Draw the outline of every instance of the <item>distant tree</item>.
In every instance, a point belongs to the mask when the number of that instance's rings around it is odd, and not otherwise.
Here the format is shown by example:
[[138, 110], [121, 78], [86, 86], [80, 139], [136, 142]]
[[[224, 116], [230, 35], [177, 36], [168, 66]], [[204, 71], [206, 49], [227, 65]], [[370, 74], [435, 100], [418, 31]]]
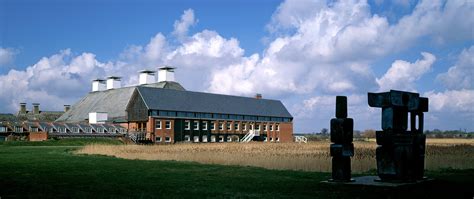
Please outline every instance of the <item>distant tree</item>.
[[322, 130], [321, 128], [321, 134], [325, 135], [328, 134], [328, 129], [327, 128], [323, 128]]
[[375, 130], [371, 129], [369, 129], [365, 130], [362, 134], [362, 137], [367, 138], [375, 138], [376, 136]]

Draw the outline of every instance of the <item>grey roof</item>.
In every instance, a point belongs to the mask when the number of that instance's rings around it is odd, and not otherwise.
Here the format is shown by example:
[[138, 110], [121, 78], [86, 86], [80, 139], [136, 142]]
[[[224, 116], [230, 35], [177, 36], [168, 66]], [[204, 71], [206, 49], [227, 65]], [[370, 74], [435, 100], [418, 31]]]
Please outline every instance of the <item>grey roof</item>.
[[127, 120], [126, 110], [125, 110], [128, 103], [135, 88], [136, 87], [122, 87], [124, 88], [112, 89], [103, 91], [91, 92], [71, 107], [72, 108], [55, 121], [80, 122], [87, 120], [90, 112], [106, 112], [108, 115], [108, 119], [112, 121], [115, 120]]
[[185, 90], [179, 83], [172, 81], [161, 81], [163, 82], [159, 82], [150, 84], [141, 85], [141, 86], [146, 87], [161, 88], [177, 90], [185, 91]]
[[138, 90], [148, 109], [175, 111], [183, 111], [207, 113], [235, 114], [242, 115], [267, 116], [282, 117], [292, 117], [281, 101], [276, 100], [264, 99], [216, 94], [197, 92], [144, 87], [137, 87]]

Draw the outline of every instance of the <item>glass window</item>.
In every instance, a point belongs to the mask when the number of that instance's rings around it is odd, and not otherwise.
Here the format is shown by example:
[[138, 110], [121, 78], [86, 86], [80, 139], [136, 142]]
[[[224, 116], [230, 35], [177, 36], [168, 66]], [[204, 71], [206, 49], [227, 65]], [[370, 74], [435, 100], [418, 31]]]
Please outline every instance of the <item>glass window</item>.
[[208, 123], [205, 121], [203, 121], [202, 124], [202, 130], [207, 130], [208, 128]]
[[267, 131], [267, 125], [265, 124], [263, 124], [263, 130], [266, 131]]
[[165, 136], [165, 142], [171, 142], [171, 138], [167, 136], [166, 138]]
[[215, 123], [213, 120], [210, 125], [210, 130], [215, 130]]
[[253, 124], [249, 124], [249, 130], [253, 130]]
[[186, 117], [194, 118], [195, 114], [194, 116], [194, 113], [190, 112], [186, 112]]
[[273, 124], [270, 124], [269, 126], [269, 130], [272, 131], [273, 131]]
[[155, 128], [157, 129], [161, 129], [161, 120], [155, 120]]
[[275, 126], [276, 130], [276, 131], [280, 131], [279, 124], [276, 124], [276, 128]]
[[259, 131], [260, 129], [260, 124], [255, 124], [255, 130]]
[[185, 135], [184, 137], [184, 141], [189, 142], [190, 140], [190, 136], [189, 135]]
[[162, 116], [168, 116], [168, 112], [166, 111], [159, 111], [159, 115]]
[[219, 122], [219, 130], [223, 130], [224, 128], [224, 124], [221, 122]]
[[162, 142], [162, 140], [161, 136], [157, 136], [155, 139], [155, 142]]
[[167, 129], [171, 129], [171, 123], [168, 119], [166, 122], [165, 120], [165, 128]]
[[177, 112], [177, 116], [180, 117], [186, 117], [186, 112]]
[[228, 132], [229, 131], [231, 130], [231, 123], [230, 122], [226, 122], [226, 126]]
[[236, 118], [238, 120], [243, 120], [244, 117], [241, 115], [237, 115]]
[[186, 131], [187, 130], [190, 130], [190, 121], [186, 120], [185, 123], [184, 127]]
[[199, 130], [199, 121], [194, 121], [193, 125], [193, 129], [195, 130]]
[[242, 130], [245, 131], [247, 130], [247, 124], [246, 123], [242, 123]]
[[238, 122], [234, 122], [234, 130], [239, 130], [239, 123]]

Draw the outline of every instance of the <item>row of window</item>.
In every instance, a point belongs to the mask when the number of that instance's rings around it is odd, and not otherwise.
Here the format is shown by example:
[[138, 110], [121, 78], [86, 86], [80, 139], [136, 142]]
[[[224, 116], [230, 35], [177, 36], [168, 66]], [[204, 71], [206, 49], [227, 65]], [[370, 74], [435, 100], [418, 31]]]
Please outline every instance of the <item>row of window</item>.
[[[201, 140], [203, 141], [201, 142], [224, 142], [224, 136], [217, 136], [219, 137], [214, 136], [210, 136], [210, 140], [208, 140], [208, 136], [204, 135]], [[227, 142], [237, 142], [239, 141], [239, 137], [235, 136], [227, 136]], [[267, 141], [274, 142], [274, 141], [279, 142], [280, 140], [280, 138], [278, 137], [274, 139], [272, 136], [269, 141], [268, 138], [265, 138], [264, 142], [269, 142]], [[186, 142], [191, 142], [191, 136], [187, 135], [185, 135], [184, 140]], [[200, 142], [200, 137], [198, 136], [194, 136], [193, 138], [193, 142]], [[163, 142], [162, 137], [158, 136], [155, 138], [155, 142]], [[171, 142], [171, 138], [167, 136], [166, 138], [165, 136], [165, 142]]]
[[149, 114], [151, 116], [177, 117], [194, 118], [224, 119], [235, 120], [261, 121], [287, 122], [291, 122], [291, 118], [281, 117], [277, 117], [257, 116], [243, 115], [227, 114], [207, 113], [187, 112], [177, 111], [151, 110]]
[[[279, 124], [266, 124], [260, 125], [262, 124], [258, 124], [256, 125], [255, 126], [255, 130], [259, 131], [260, 130], [260, 126], [263, 126], [263, 131], [274, 131], [274, 125], [276, 131], [280, 131], [280, 129]], [[202, 122], [200, 126], [200, 121], [194, 121], [193, 124], [193, 130], [199, 130], [201, 126], [203, 131], [204, 130], [208, 130], [208, 122]], [[246, 123], [242, 123], [242, 124], [235, 122], [232, 129], [237, 131], [241, 128], [239, 127], [242, 126], [242, 130], [245, 131], [247, 130], [247, 125]], [[155, 128], [158, 129], [162, 129], [162, 121], [158, 119], [155, 123]], [[191, 130], [190, 125], [190, 121], [185, 121], [184, 128], [186, 130]], [[171, 129], [171, 122], [167, 120], [165, 122], [165, 128], [167, 129]], [[210, 130], [215, 130], [216, 124], [216, 122], [212, 121], [210, 123]], [[219, 130], [224, 130], [224, 123], [222, 122], [218, 122]], [[226, 122], [226, 128], [228, 131], [232, 130], [231, 126], [232, 127], [230, 122]], [[249, 130], [253, 130], [254, 126], [254, 124], [249, 124]]]

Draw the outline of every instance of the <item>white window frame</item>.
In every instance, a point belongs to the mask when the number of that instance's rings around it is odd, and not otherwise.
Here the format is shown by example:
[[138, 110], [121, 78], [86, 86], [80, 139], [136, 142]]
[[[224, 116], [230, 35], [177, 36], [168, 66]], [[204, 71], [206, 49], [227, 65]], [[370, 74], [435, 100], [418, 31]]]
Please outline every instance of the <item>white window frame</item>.
[[277, 137], [276, 140], [276, 142], [280, 142], [280, 137]]
[[222, 130], [220, 131], [224, 130], [224, 123], [223, 122], [219, 122], [219, 130]]
[[249, 130], [253, 130], [254, 124], [249, 124]]
[[231, 127], [231, 123], [230, 122], [226, 122], [226, 127], [227, 131], [231, 131], [232, 130]]
[[155, 142], [162, 142], [162, 137], [160, 136], [156, 136], [155, 138]]
[[202, 130], [208, 130], [208, 122], [204, 121], [203, 123], [202, 121]]
[[167, 143], [171, 142], [171, 137], [167, 136], [165, 138], [165, 142], [169, 142]]
[[208, 142], [208, 136], [207, 135], [203, 135], [202, 138], [202, 142]]
[[167, 129], [171, 129], [171, 121], [167, 120], [165, 122], [165, 128]]
[[247, 130], [247, 124], [246, 123], [242, 123], [242, 130], [245, 131]]
[[272, 131], [273, 131], [273, 124], [270, 124], [269, 126], [269, 130]]
[[184, 129], [186, 130], [190, 130], [190, 121], [188, 120], [185, 121]]
[[186, 142], [190, 142], [191, 140], [191, 139], [190, 135], [185, 135], [184, 138], [185, 143]]
[[199, 121], [194, 121], [193, 124], [193, 129], [195, 130], [199, 130]]
[[158, 129], [162, 129], [162, 125], [161, 120], [157, 120], [156, 122], [155, 120], [155, 128]]
[[260, 124], [256, 124], [255, 126], [255, 130], [258, 131], [260, 131]]
[[280, 131], [279, 123], [278, 125], [277, 123], [275, 129], [276, 127], [276, 131]]
[[210, 126], [210, 130], [215, 130], [215, 123], [216, 122], [212, 121]]
[[266, 133], [267, 129], [267, 124], [263, 124], [263, 131], [265, 131]]
[[234, 130], [237, 131], [239, 130], [239, 123], [238, 122], [234, 122]]
[[199, 140], [199, 136], [194, 136], [193, 138], [193, 142], [197, 143], [201, 142]]

